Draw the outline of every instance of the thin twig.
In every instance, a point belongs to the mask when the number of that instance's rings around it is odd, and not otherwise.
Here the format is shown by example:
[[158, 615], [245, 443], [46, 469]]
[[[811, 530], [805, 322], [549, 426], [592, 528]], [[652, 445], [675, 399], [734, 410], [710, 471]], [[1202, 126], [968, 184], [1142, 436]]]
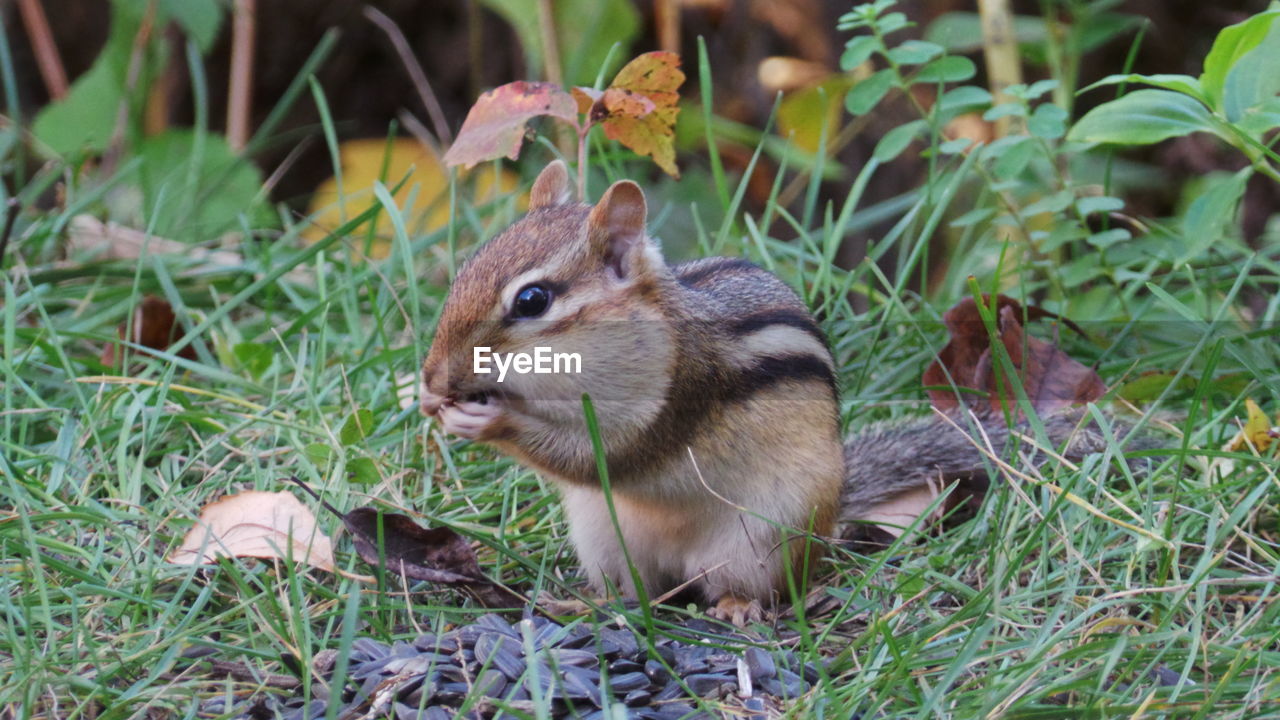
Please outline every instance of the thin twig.
[[408, 72], [418, 94], [433, 124], [437, 138], [445, 145], [451, 144], [452, 136], [442, 109], [421, 66], [416, 59], [408, 42], [403, 33], [391, 18], [372, 6], [366, 6], [364, 10], [365, 17], [375, 24], [387, 34], [401, 61]]
[[228, 144], [234, 152], [240, 152], [248, 142], [252, 103], [253, 67], [255, 48], [256, 0], [235, 0], [226, 127]]
[[539, 28], [543, 47], [544, 65], [547, 80], [559, 83], [564, 82], [555, 28], [552, 0], [538, 0], [538, 14]]
[[6, 203], [4, 224], [3, 229], [0, 233], [0, 268], [2, 268], [4, 259], [9, 241], [19, 212], [20, 206], [18, 199], [11, 197]]
[[39, 0], [18, 0], [18, 6], [35, 54], [40, 74], [52, 100], [59, 100], [66, 96], [68, 89], [68, 80], [46, 16]]
[[[1009, 0], [978, 0], [983, 38], [984, 57], [989, 88], [997, 104], [1013, 100], [1005, 91], [1008, 86], [1022, 84], [1022, 72], [1017, 42], [1013, 27], [1013, 15]], [[996, 136], [1002, 137], [1018, 132], [1022, 120], [1011, 115], [1004, 115], [995, 122]]]
[[681, 22], [681, 3], [677, 0], [654, 0], [654, 16], [660, 48], [665, 51], [678, 54], [680, 50]]
[[112, 175], [122, 153], [127, 130], [130, 107], [130, 100], [141, 76], [145, 51], [150, 39], [154, 24], [157, 3], [153, 0], [147, 4], [147, 8], [133, 41], [126, 77], [125, 90], [119, 103], [115, 125], [101, 164], [101, 170], [104, 177]]

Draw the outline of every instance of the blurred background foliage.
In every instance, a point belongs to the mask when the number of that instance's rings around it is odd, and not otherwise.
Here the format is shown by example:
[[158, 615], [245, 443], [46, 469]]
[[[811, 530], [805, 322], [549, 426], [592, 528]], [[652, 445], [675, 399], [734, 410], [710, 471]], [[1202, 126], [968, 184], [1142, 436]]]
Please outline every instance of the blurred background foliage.
[[[480, 91], [516, 79], [550, 79], [569, 84], [597, 85], [638, 52], [658, 48], [680, 52], [690, 73], [677, 132], [685, 176], [679, 196], [712, 213], [718, 210], [710, 180], [703, 118], [711, 117], [720, 158], [730, 175], [744, 173], [758, 144], [765, 150], [749, 178], [742, 208], [758, 215], [775, 191], [780, 205], [798, 214], [811, 188], [802, 174], [773, 189], [781, 165], [795, 171], [814, 167], [818, 151], [828, 156], [816, 200], [839, 199], [886, 133], [915, 117], [909, 101], [929, 101], [918, 86], [915, 99], [893, 94], [870, 113], [854, 117], [845, 111], [845, 92], [872, 73], [867, 63], [841, 69], [847, 36], [836, 25], [850, 3], [831, 0], [431, 0], [385, 0], [373, 4], [421, 66], [432, 94], [426, 99], [389, 36], [358, 0], [283, 0], [258, 4], [217, 0], [44, 0], [6, 4], [4, 18], [13, 75], [7, 94], [11, 120], [31, 129], [29, 152], [6, 153], [6, 170], [19, 187], [50, 158], [67, 159], [85, 177], [100, 178], [107, 219], [185, 240], [206, 240], [241, 226], [262, 237], [310, 212], [319, 213], [305, 235], [313, 240], [373, 203], [370, 179], [419, 171], [395, 196], [402, 204], [413, 191], [419, 230], [442, 226], [448, 183], [435, 157]], [[1124, 66], [1138, 73], [1196, 73], [1217, 29], [1265, 9], [1266, 1], [1044, 0], [1011, 3], [1024, 82], [1055, 78], [1051, 100], [1076, 118], [1110, 95], [1075, 91]], [[1176, 214], [1218, 176], [1243, 168], [1244, 160], [1205, 135], [1191, 135], [1129, 153], [1110, 170], [1131, 216], [1152, 218]], [[864, 195], [865, 212], [840, 251], [838, 263], [851, 268], [865, 253], [867, 239], [882, 235], [927, 176], [929, 160], [908, 152], [880, 170]], [[925, 38], [977, 63], [976, 86], [987, 86], [980, 24], [973, 2], [905, 0], [896, 7], [915, 22], [894, 39]], [[1278, 199], [1276, 183], [1253, 177], [1246, 188], [1239, 234], [1257, 246]], [[953, 120], [947, 131], [978, 140], [994, 140], [994, 124], [970, 113]], [[688, 202], [674, 204], [663, 230], [671, 243], [694, 235]], [[250, 49], [243, 97], [232, 101], [236, 44]], [[652, 168], [636, 166], [629, 174], [645, 173], [658, 208], [674, 191]], [[715, 87], [707, 94], [694, 70], [701, 36]], [[512, 175], [483, 174], [484, 192], [515, 186]], [[48, 75], [50, 47], [70, 84], [64, 91]], [[767, 232], [782, 238], [794, 233], [776, 213]], [[246, 38], [236, 39], [235, 14], [252, 18]], [[44, 31], [27, 17], [30, 4], [44, 8]], [[43, 185], [42, 204], [58, 203], [55, 181]], [[348, 176], [343, 207], [334, 203], [344, 173]], [[710, 116], [697, 106], [714, 97]], [[132, 173], [123, 181], [116, 172], [122, 163]], [[26, 248], [29, 263], [41, 255], [37, 248]]]

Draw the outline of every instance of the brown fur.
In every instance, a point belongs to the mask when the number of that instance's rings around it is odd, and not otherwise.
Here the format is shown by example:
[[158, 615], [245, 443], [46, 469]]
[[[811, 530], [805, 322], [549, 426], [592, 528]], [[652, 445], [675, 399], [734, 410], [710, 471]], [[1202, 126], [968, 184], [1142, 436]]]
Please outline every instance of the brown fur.
[[[729, 596], [769, 603], [784, 586], [783, 567], [812, 566], [817, 552], [797, 540], [782, 548], [781, 538], [832, 533], [844, 474], [831, 358], [803, 302], [775, 276], [750, 264], [712, 259], [668, 267], [644, 232], [644, 196], [633, 183], [615, 183], [595, 207], [553, 202], [565, 195], [563, 168], [551, 166], [535, 184], [532, 212], [480, 249], [461, 269], [447, 300], [423, 374], [427, 412], [445, 412], [471, 393], [501, 393], [501, 410], [472, 404], [471, 411], [496, 416], [464, 429], [561, 484], [573, 536], [589, 573], [599, 586], [608, 581], [634, 592], [602, 504], [594, 456], [574, 402], [582, 391], [591, 393], [599, 415], [614, 500], [631, 553], [652, 593], [692, 579], [710, 602]], [[485, 344], [505, 352], [539, 343], [584, 348], [584, 365], [602, 362], [599, 375], [559, 379], [520, 378], [522, 384], [502, 387], [470, 371], [471, 348]], [[561, 289], [542, 324], [506, 318], [512, 292], [529, 280]], [[775, 327], [766, 319], [745, 327], [741, 319], [768, 310], [795, 326]], [[563, 395], [534, 400], [555, 381], [568, 386]]]

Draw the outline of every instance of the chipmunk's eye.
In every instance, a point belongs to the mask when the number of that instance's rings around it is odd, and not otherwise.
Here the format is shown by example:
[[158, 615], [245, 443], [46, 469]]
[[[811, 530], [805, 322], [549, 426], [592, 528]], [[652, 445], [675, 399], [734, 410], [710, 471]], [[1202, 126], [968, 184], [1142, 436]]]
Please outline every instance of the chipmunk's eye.
[[532, 318], [543, 314], [551, 304], [552, 296], [551, 291], [542, 285], [532, 284], [523, 288], [517, 293], [512, 309], [512, 314], [518, 318]]

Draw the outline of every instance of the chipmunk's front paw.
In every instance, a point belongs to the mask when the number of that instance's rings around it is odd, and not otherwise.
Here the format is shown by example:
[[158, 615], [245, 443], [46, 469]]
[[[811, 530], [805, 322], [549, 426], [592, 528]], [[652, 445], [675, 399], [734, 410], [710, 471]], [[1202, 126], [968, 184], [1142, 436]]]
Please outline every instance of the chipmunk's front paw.
[[733, 596], [724, 596], [717, 602], [716, 606], [707, 610], [707, 614], [713, 618], [731, 623], [736, 627], [742, 627], [751, 622], [763, 622], [765, 618], [765, 611], [759, 602], [754, 599], [749, 600]]
[[437, 414], [442, 428], [448, 433], [464, 438], [475, 440], [484, 440], [483, 435], [497, 420], [503, 413], [501, 404], [494, 398], [482, 396], [475, 399], [467, 399], [459, 401], [447, 400], [439, 407]]

